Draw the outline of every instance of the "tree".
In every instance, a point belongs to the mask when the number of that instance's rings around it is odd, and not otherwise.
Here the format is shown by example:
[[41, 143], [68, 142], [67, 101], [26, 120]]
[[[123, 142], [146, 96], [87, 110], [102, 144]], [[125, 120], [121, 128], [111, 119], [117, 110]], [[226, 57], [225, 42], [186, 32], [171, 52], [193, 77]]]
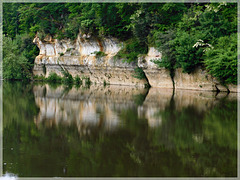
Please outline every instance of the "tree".
[[236, 33], [229, 36], [225, 36], [218, 39], [217, 42], [216, 46], [212, 49], [206, 51], [206, 57], [204, 61], [206, 68], [209, 72], [211, 74], [215, 77], [223, 84], [228, 84], [230, 83], [237, 84], [237, 63], [238, 65], [237, 58], [237, 33]]
[[30, 63], [29, 63], [27, 58], [25, 57], [26, 51], [20, 52], [16, 40], [13, 40], [9, 37], [7, 37], [3, 36], [3, 78], [13, 80], [20, 80], [24, 79], [25, 80], [30, 79], [31, 75], [31, 70], [30, 72], [31, 67]]

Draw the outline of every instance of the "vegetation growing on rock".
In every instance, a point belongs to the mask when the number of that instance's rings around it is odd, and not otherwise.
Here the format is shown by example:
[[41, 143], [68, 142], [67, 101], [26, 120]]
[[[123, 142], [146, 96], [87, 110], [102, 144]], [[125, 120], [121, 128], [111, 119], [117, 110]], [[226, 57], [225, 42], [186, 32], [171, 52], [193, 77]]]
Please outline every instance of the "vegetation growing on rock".
[[4, 3], [3, 6], [3, 70], [4, 68], [3, 77], [9, 79], [29, 79], [31, 76], [31, 71], [34, 61], [34, 57], [38, 55], [39, 51], [32, 41], [37, 32], [41, 40], [48, 35], [58, 39], [69, 38], [74, 40], [80, 32], [100, 37], [112, 36], [117, 38], [124, 42], [124, 45], [117, 55], [117, 57], [128, 62], [137, 61], [138, 54], [146, 54], [149, 46], [153, 46], [163, 53], [161, 61], [156, 62], [159, 66], [168, 68], [174, 76], [174, 70], [178, 67], [182, 67], [184, 72], [189, 73], [193, 72], [195, 68], [200, 66], [207, 69], [209, 73], [216, 77], [223, 83], [237, 83], [237, 3]]

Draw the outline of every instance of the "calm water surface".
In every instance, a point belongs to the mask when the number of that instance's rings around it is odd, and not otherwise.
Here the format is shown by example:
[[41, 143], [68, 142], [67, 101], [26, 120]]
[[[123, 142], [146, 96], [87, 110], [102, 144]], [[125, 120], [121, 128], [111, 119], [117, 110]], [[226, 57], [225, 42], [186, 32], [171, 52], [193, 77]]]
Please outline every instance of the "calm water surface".
[[90, 177], [113, 177], [117, 176], [126, 177], [140, 177], [201, 177], [220, 176], [229, 177], [237, 176], [237, 98], [235, 94], [189, 91], [176, 91], [160, 89], [138, 89], [133, 87], [117, 86], [96, 86], [72, 88], [60, 85], [11, 83], [4, 81], [3, 88], [3, 173], [13, 173], [20, 177], [78, 177], [83, 176]]

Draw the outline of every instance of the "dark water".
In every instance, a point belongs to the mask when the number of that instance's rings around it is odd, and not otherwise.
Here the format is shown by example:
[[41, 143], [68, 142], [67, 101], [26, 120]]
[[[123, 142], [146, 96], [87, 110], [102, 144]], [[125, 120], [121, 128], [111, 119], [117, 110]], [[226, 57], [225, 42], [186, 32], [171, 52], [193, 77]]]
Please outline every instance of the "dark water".
[[63, 86], [23, 84], [19, 82], [15, 83], [4, 82], [3, 87], [3, 173], [13, 173], [20, 177], [78, 177], [83, 176], [90, 177], [129, 177], [203, 177], [219, 176], [228, 177], [237, 177], [237, 101], [236, 94], [216, 93], [209, 92], [179, 91], [155, 89], [138, 89], [133, 87], [113, 86], [104, 87], [100, 86], [69, 88]]

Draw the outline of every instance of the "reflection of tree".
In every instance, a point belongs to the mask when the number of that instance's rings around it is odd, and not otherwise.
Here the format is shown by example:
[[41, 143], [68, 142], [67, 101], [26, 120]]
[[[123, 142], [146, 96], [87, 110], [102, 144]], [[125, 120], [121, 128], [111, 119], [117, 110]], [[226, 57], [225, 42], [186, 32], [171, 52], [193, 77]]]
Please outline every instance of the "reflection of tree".
[[9, 172], [17, 170], [20, 166], [16, 164], [10, 164], [19, 160], [20, 162], [21, 156], [19, 156], [21, 150], [25, 151], [21, 145], [23, 143], [29, 142], [30, 140], [34, 142], [38, 139], [39, 133], [36, 128], [34, 124], [33, 119], [34, 115], [38, 113], [38, 109], [35, 104], [34, 97], [32, 93], [32, 86], [29, 84], [25, 84], [21, 82], [17, 82], [13, 83], [9, 82], [4, 82], [3, 87], [3, 147], [4, 145], [3, 156], [4, 162], [8, 162], [4, 167], [4, 172], [7, 168]]
[[[130, 106], [124, 108], [116, 103], [111, 110], [117, 115], [122, 125], [112, 131], [107, 131], [99, 126], [89, 126], [85, 129], [92, 132], [81, 136], [79, 134], [78, 127], [73, 123], [66, 124], [62, 123], [47, 126], [43, 123], [39, 123], [37, 127], [33, 120], [35, 115], [38, 114], [38, 108], [36, 107], [31, 85], [23, 85], [19, 83], [10, 84], [5, 82], [3, 90], [4, 102], [4, 161], [8, 164], [4, 166], [4, 172], [19, 173], [18, 176], [63, 176], [75, 177], [78, 176], [100, 176], [104, 177], [109, 176], [163, 176], [161, 177], [170, 176], [232, 176], [236, 175], [237, 153], [237, 120], [237, 101], [220, 100], [216, 106], [206, 112], [199, 111], [193, 104], [182, 108], [176, 108], [175, 99], [173, 98], [165, 104], [165, 108], [160, 108], [159, 113], [155, 113], [156, 118], [161, 117], [162, 121], [160, 126], [154, 127], [149, 127], [148, 122], [145, 116], [142, 117], [138, 116], [138, 107], [137, 102]], [[95, 110], [100, 114], [99, 119], [103, 118], [103, 107], [99, 107]], [[109, 94], [107, 103], [112, 102]]]
[[158, 116], [162, 116], [163, 122], [162, 126], [154, 129], [153, 134], [153, 145], [157, 147], [161, 147], [163, 146], [169, 150], [174, 149], [179, 159], [183, 164], [183, 166], [188, 167], [189, 175], [208, 176], [235, 176], [237, 172], [237, 168], [236, 164], [237, 158], [237, 101], [232, 101], [221, 100], [213, 109], [210, 109], [206, 112], [201, 113], [193, 106], [186, 107], [180, 110], [176, 110], [173, 103], [166, 107], [165, 111], [158, 112]]
[[85, 135], [83, 134], [91, 133], [90, 131], [92, 126], [97, 126], [100, 128], [104, 128], [107, 130], [113, 130], [120, 125], [118, 114], [120, 112], [124, 109], [128, 109], [130, 107], [135, 108], [139, 101], [143, 102], [145, 98], [147, 90], [143, 89], [139, 89], [130, 87], [115, 87], [113, 86], [102, 88], [98, 86], [93, 87], [92, 85], [89, 89], [81, 89], [71, 88], [65, 91], [66, 88], [62, 86], [53, 89], [48, 85], [43, 86], [35, 86], [34, 88], [35, 98], [36, 104], [40, 107], [40, 111], [38, 115], [35, 120], [37, 125], [43, 122], [47, 125], [52, 126], [50, 125], [64, 123], [65, 125], [69, 125], [75, 123], [79, 130], [79, 133]]

